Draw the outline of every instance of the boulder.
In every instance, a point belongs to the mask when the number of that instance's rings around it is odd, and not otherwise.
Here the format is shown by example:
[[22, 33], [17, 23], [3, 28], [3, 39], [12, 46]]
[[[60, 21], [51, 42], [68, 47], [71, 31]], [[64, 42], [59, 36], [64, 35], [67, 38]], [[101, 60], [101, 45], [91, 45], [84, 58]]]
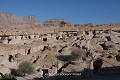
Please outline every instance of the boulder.
[[38, 45], [38, 50], [42, 50], [41, 51], [44, 49], [44, 45], [40, 45], [39, 47]]
[[71, 55], [71, 50], [67, 48], [64, 48], [62, 52], [64, 55]]
[[16, 36], [17, 41], [18, 40], [21, 40], [22, 36]]
[[4, 44], [8, 44], [8, 40], [2, 40], [3, 45]]
[[4, 74], [2, 75], [6, 74], [10, 74], [11, 72], [12, 71], [8, 68], [4, 66], [0, 66], [0, 73]]
[[35, 35], [30, 35], [30, 39], [34, 39]]
[[15, 68], [13, 69], [17, 68], [17, 62], [9, 62], [9, 60], [3, 60], [1, 63], [1, 65], [3, 65], [8, 68]]
[[0, 55], [4, 56], [8, 55], [9, 51], [7, 50], [8, 51], [3, 50], [1, 52], [0, 50]]
[[26, 49], [18, 49], [18, 53], [22, 55], [26, 55]]
[[84, 62], [85, 63], [75, 63], [75, 65], [70, 64], [61, 70], [63, 70], [64, 73], [64, 71], [67, 72], [76, 72], [83, 71], [87, 66], [88, 65]]
[[53, 67], [52, 65], [52, 69], [49, 70], [49, 76], [55, 76], [55, 75], [57, 72], [57, 67]]
[[97, 44], [95, 45], [94, 45], [93, 49], [97, 51], [99, 51], [103, 50], [103, 47], [101, 45]]
[[22, 36], [23, 41], [25, 38], [26, 40], [26, 36]]
[[21, 40], [15, 39], [11, 39], [13, 40], [9, 41], [9, 44], [17, 44], [21, 43]]
[[13, 49], [15, 50], [9, 50], [8, 56], [9, 55], [14, 55], [18, 53], [18, 49]]
[[115, 43], [120, 43], [120, 38], [116, 36], [111, 36], [111, 41], [113, 41]]
[[31, 53], [35, 53], [35, 52], [39, 51], [38, 48], [39, 47], [31, 47]]

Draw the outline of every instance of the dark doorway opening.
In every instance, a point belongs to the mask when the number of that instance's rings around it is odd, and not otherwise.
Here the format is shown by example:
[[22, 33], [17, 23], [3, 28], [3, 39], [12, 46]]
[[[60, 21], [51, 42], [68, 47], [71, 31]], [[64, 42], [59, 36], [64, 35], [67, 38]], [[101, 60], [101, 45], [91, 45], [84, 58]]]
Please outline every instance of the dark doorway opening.
[[117, 61], [120, 61], [120, 55], [117, 55], [116, 58]]
[[48, 69], [43, 69], [42, 68], [43, 74], [44, 79], [46, 79], [46, 78], [48, 75]]
[[106, 36], [105, 38], [109, 41], [111, 41], [111, 40], [110, 36]]
[[75, 36], [77, 36], [77, 33], [72, 34]]
[[100, 59], [96, 60], [93, 64], [94, 70], [93, 71], [95, 75], [102, 66], [103, 62], [103, 60], [102, 59]]
[[13, 39], [8, 39], [8, 44], [11, 40]]
[[60, 39], [59, 38], [59, 37], [60, 36], [56, 37], [56, 40]]
[[43, 41], [47, 41], [47, 38], [43, 38]]
[[9, 60], [8, 58], [9, 62], [12, 62], [13, 56], [11, 55], [9, 55]]
[[102, 46], [103, 50], [108, 50], [108, 47], [104, 44], [99, 44]]
[[28, 39], [31, 39], [30, 35], [29, 37], [28, 35]]

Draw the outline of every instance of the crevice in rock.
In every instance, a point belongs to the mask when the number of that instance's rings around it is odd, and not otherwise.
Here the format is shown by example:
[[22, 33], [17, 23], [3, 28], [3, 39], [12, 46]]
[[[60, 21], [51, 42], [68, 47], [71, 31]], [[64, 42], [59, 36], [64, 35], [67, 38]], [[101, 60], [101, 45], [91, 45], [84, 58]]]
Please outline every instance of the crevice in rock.
[[68, 62], [64, 64], [57, 72], [57, 73], [61, 73], [63, 68], [65, 68], [70, 64], [74, 64], [72, 62]]
[[32, 49], [28, 49], [27, 55], [31, 54], [30, 53], [30, 50]]
[[110, 59], [113, 57], [109, 55], [109, 56], [106, 57]]
[[108, 36], [104, 37], [108, 40], [106, 41], [111, 41], [111, 40], [110, 36]]
[[64, 48], [68, 46], [65, 46], [63, 47], [59, 50], [58, 51], [60, 54]]
[[79, 47], [81, 46], [76, 43], [75, 43], [71, 46], [74, 47], [81, 48]]
[[37, 56], [35, 60], [34, 59], [33, 63], [36, 63], [39, 58], [39, 56]]
[[119, 43], [114, 43], [117, 45], [119, 45]]
[[117, 61], [120, 61], [120, 55], [116, 55], [118, 56], [115, 56]]
[[108, 50], [108, 47], [104, 44], [100, 44], [98, 45], [102, 46], [103, 50]]

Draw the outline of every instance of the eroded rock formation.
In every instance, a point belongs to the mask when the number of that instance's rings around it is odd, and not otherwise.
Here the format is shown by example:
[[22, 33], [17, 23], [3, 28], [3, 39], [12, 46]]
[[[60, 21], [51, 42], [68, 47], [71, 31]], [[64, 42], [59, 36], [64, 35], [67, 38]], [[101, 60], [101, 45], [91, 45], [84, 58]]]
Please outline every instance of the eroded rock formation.
[[[81, 71], [87, 68], [88, 69], [94, 69], [95, 65], [98, 63], [94, 63], [96, 60], [101, 59], [103, 60], [103, 65], [102, 63], [101, 67], [105, 67], [120, 66], [119, 60], [120, 50], [120, 24], [113, 24], [95, 25], [91, 24], [83, 25], [69, 24], [68, 22], [62, 21], [58, 21], [58, 23], [51, 24], [53, 23], [51, 21], [50, 26], [51, 27], [46, 27], [38, 21], [36, 20], [34, 16], [31, 16], [23, 18], [18, 18], [16, 17], [12, 14], [0, 14], [0, 28], [1, 26], [0, 33], [0, 58], [1, 62], [0, 63], [0, 67], [4, 67], [9, 69], [17, 69], [18, 66], [21, 62], [26, 61], [31, 61], [31, 62], [35, 68], [37, 74], [41, 74], [41, 77], [43, 72], [42, 71], [43, 69], [47, 69], [50, 75], [55, 74], [58, 72], [56, 71], [63, 72], [61, 71], [68, 72], [74, 72]], [[57, 58], [57, 56], [65, 56], [69, 57], [74, 49], [81, 49], [85, 51], [84, 56], [85, 54], [85, 56], [74, 61], [68, 62], [68, 63]], [[109, 63], [109, 59], [111, 61], [112, 59], [116, 60], [114, 64]], [[50, 21], [43, 23], [48, 26], [49, 24], [46, 24]], [[62, 23], [60, 27], [59, 24]], [[113, 57], [111, 59], [110, 55], [111, 56]], [[71, 63], [73, 62], [74, 64]]]

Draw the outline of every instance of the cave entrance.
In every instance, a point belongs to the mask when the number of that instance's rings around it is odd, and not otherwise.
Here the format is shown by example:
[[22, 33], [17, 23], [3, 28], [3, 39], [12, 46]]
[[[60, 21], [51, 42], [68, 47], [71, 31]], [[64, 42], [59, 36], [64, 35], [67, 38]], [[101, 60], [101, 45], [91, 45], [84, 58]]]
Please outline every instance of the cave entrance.
[[28, 35], [28, 39], [31, 39], [30, 35], [29, 37]]
[[8, 43], [9, 42], [13, 39], [8, 39]]
[[108, 36], [104, 37], [108, 40], [106, 41], [111, 41], [111, 40], [110, 36]]
[[102, 67], [103, 61], [102, 59], [97, 59], [99, 60], [94, 61], [93, 65], [94, 69], [93, 70], [94, 74], [98, 72], [98, 70]]
[[73, 33], [74, 36], [77, 36], [77, 33]]
[[43, 73], [44, 80], [48, 75], [49, 73], [48, 74], [48, 69], [42, 69]]
[[47, 41], [47, 38], [43, 38], [43, 41]]
[[103, 50], [108, 50], [108, 47], [104, 44], [99, 44], [102, 46]]
[[55, 40], [59, 40], [59, 36], [55, 38], [57, 39]]
[[9, 60], [8, 58], [9, 62], [12, 62], [13, 56], [11, 55], [9, 55]]
[[117, 61], [120, 61], [120, 55], [117, 55], [116, 58]]

